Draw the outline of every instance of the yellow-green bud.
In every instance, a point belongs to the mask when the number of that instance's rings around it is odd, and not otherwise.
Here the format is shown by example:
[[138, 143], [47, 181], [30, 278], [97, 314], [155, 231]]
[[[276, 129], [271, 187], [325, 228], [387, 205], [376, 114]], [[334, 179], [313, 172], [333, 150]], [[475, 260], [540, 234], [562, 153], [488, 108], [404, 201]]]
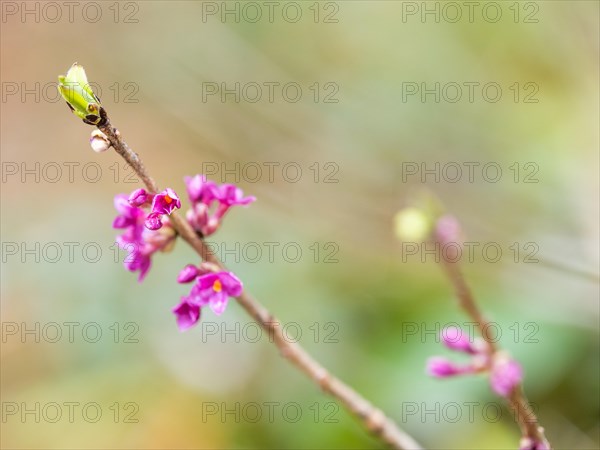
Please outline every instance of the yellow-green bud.
[[430, 217], [421, 209], [414, 207], [407, 207], [407, 208], [400, 210], [394, 217], [395, 234], [400, 240], [408, 242], [420, 242], [429, 238], [432, 230], [432, 223]]
[[89, 85], [85, 71], [81, 65], [74, 63], [65, 76], [62, 75], [58, 77], [59, 82], [58, 89], [60, 93], [73, 113], [79, 117], [86, 123], [92, 125], [100, 125], [106, 118], [99, 99], [94, 93]]

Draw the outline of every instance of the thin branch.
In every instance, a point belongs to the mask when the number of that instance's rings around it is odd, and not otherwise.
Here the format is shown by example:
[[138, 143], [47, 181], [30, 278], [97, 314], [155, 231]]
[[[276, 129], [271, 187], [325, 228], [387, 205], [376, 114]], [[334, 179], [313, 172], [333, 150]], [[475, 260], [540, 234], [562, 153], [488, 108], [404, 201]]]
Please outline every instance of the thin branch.
[[[475, 299], [461, 271], [457, 260], [451, 260], [444, 252], [440, 252], [442, 258], [443, 266], [447, 275], [453, 286], [461, 307], [466, 313], [476, 324], [482, 336], [488, 344], [492, 356], [500, 350], [497, 345], [489, 334], [489, 323], [484, 317], [476, 303]], [[509, 405], [521, 430], [522, 435], [534, 442], [545, 443], [549, 449], [550, 447], [544, 434], [544, 430], [539, 424], [538, 419], [525, 395], [521, 383], [513, 389], [508, 399]], [[443, 242], [438, 241], [441, 247]]]
[[476, 324], [479, 331], [482, 336], [487, 343], [492, 353], [497, 352], [497, 347], [494, 338], [489, 335], [489, 321], [486, 320], [478, 308], [473, 295], [457, 263], [446, 258], [446, 255], [442, 255], [443, 261], [443, 266], [454, 288], [456, 296], [459, 300], [460, 305], [467, 315], [471, 317]]
[[[246, 311], [270, 336], [282, 355], [317, 384], [325, 392], [334, 397], [356, 416], [365, 428], [392, 448], [405, 450], [412, 449], [418, 450], [422, 448], [412, 437], [398, 427], [396, 423], [349, 386], [330, 373], [297, 343], [286, 340], [279, 321], [261, 304], [244, 290], [236, 300]], [[148, 173], [139, 157], [125, 142], [118, 131], [111, 126], [107, 117], [105, 123], [97, 126], [107, 137], [118, 154], [122, 156], [137, 174], [151, 193], [158, 193], [157, 184]], [[174, 212], [169, 216], [174, 228], [189, 245], [205, 260], [225, 269], [224, 265], [214, 253], [209, 250], [205, 243], [182, 217]]]

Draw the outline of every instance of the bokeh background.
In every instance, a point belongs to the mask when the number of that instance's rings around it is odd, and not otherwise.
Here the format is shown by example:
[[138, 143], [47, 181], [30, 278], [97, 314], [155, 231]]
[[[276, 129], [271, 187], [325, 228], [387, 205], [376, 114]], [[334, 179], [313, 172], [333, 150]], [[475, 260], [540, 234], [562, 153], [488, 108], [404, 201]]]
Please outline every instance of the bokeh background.
[[[234, 182], [259, 200], [249, 208], [232, 211], [213, 243], [233, 251], [221, 255], [250, 291], [274, 313], [316, 358], [389, 414], [428, 448], [517, 449], [518, 429], [483, 377], [438, 381], [423, 374], [428, 356], [447, 353], [435, 339], [436, 328], [468, 321], [456, 307], [451, 288], [432, 256], [408, 256], [393, 234], [393, 215], [425, 188], [462, 222], [467, 241], [499, 244], [503, 256], [495, 263], [478, 252], [463, 267], [483, 309], [501, 330], [500, 343], [516, 356], [526, 370], [525, 387], [556, 449], [591, 449], [599, 446], [598, 239], [599, 5], [589, 1], [498, 2], [496, 7], [477, 2], [472, 21], [463, 3], [461, 19], [444, 3], [379, 1], [275, 2], [271, 21], [266, 3], [170, 1], [76, 2], [71, 19], [65, 3], [3, 2], [1, 30], [2, 284], [2, 448], [199, 448], [381, 448], [354, 420], [280, 357], [266, 335], [253, 342], [257, 330], [235, 301], [220, 318], [206, 311], [202, 325], [181, 335], [169, 310], [188, 289], [174, 282], [179, 269], [197, 258], [181, 241], [172, 253], [155, 256], [150, 274], [142, 284], [122, 267], [123, 254], [114, 252], [113, 195], [140, 187], [114, 152], [94, 154], [87, 143], [91, 129], [72, 116], [52, 86], [75, 60], [84, 65], [111, 118], [160, 184], [184, 194], [183, 176], [218, 167], [213, 180]], [[464, 168], [461, 178], [406, 175], [407, 164]], [[502, 96], [493, 103], [476, 86], [472, 102], [464, 83], [498, 83]], [[266, 83], [297, 83], [303, 92], [293, 104], [277, 86], [270, 102]], [[439, 82], [441, 99], [407, 94], [405, 82], [430, 88]], [[236, 95], [209, 95], [208, 85], [247, 88]], [[489, 162], [503, 171], [496, 183], [485, 179], [481, 167]], [[453, 102], [450, 82], [463, 86], [463, 98]], [[470, 181], [464, 163], [479, 163]], [[423, 9], [439, 9], [440, 18], [421, 14]], [[249, 83], [264, 87], [259, 100]], [[273, 258], [269, 259], [267, 242], [276, 242]], [[225, 179], [221, 164], [233, 170]], [[256, 21], [256, 4], [264, 15]], [[76, 402], [70, 418], [68, 402]], [[297, 262], [293, 249], [303, 250]]]

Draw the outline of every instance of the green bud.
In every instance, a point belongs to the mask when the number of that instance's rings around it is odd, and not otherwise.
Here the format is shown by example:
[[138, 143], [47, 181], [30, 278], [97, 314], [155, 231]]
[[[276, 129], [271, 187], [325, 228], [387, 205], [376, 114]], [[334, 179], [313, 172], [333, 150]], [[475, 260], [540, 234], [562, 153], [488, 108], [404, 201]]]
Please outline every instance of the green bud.
[[89, 85], [85, 71], [83, 67], [75, 62], [68, 71], [66, 76], [59, 76], [58, 90], [71, 110], [86, 123], [92, 125], [99, 125], [104, 119], [104, 112], [99, 99], [94, 93]]
[[426, 240], [430, 235], [432, 231], [432, 222], [429, 216], [421, 209], [414, 207], [409, 207], [400, 211], [394, 216], [395, 234], [400, 240], [409, 242], [420, 242]]

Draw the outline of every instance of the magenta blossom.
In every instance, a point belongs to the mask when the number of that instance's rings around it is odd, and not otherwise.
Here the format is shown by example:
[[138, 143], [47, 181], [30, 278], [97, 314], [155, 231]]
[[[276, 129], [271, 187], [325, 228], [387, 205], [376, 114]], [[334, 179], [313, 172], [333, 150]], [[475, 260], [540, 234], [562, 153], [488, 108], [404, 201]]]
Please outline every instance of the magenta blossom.
[[427, 373], [431, 376], [442, 378], [469, 373], [472, 373], [474, 370], [472, 366], [459, 366], [453, 363], [445, 358], [439, 357], [433, 357], [428, 360], [427, 365]]
[[145, 189], [141, 188], [137, 189], [131, 193], [128, 199], [129, 204], [134, 207], [145, 206], [149, 205], [153, 201], [154, 195], [148, 193]]
[[204, 274], [197, 278], [196, 282], [191, 291], [188, 300], [200, 306], [209, 305], [215, 314], [219, 315], [223, 313], [227, 305], [228, 297], [236, 297], [241, 295], [243, 284], [232, 272], [221, 272]]
[[212, 233], [208, 233], [206, 228], [208, 224], [209, 220], [208, 205], [201, 203], [195, 203], [186, 213], [186, 218], [191, 226], [197, 231], [199, 231], [203, 236], [207, 236]]
[[186, 297], [182, 297], [182, 302], [171, 310], [176, 316], [176, 320], [180, 331], [184, 331], [190, 328], [197, 323], [200, 318], [200, 306], [192, 303], [188, 302]]
[[232, 184], [223, 184], [218, 189], [217, 194], [217, 198], [219, 205], [214, 215], [208, 220], [207, 228], [210, 235], [217, 230], [224, 215], [233, 206], [237, 205], [246, 206], [255, 201], [257, 199], [252, 196], [244, 197], [243, 192], [241, 189]]
[[198, 267], [194, 266], [195, 265], [188, 264], [181, 270], [179, 274], [177, 279], [178, 283], [187, 283], [191, 282], [196, 279], [199, 275], [199, 271]]
[[124, 261], [125, 268], [131, 272], [135, 272], [139, 271], [138, 281], [142, 282], [146, 276], [151, 266], [151, 255], [152, 253], [149, 248], [142, 244], [129, 243], [122, 247], [124, 249], [129, 252]]
[[521, 439], [519, 450], [550, 450], [550, 446], [549, 446], [548, 442], [543, 442], [526, 437]]
[[145, 227], [150, 230], [156, 230], [160, 229], [163, 225], [161, 218], [161, 215], [157, 213], [151, 213], [147, 215], [145, 222]]
[[459, 222], [454, 216], [450, 215], [444, 215], [438, 219], [436, 224], [435, 233], [437, 240], [443, 244], [454, 243], [460, 243], [461, 239], [461, 227]]
[[174, 231], [169, 222], [165, 222], [165, 225], [158, 231], [152, 231], [142, 227], [142, 231], [136, 241], [131, 241], [126, 232], [124, 235], [118, 236], [116, 241], [118, 245], [128, 253], [124, 260], [124, 265], [126, 269], [132, 272], [139, 272], [138, 282], [143, 281], [151, 266], [151, 258], [153, 254], [159, 251], [165, 252], [171, 249], [176, 236]]
[[490, 375], [490, 384], [493, 390], [499, 395], [506, 397], [510, 396], [513, 390], [522, 380], [522, 370], [520, 365], [514, 360], [504, 353], [499, 353], [494, 356], [492, 363]]
[[217, 197], [220, 203], [229, 206], [237, 205], [241, 205], [245, 206], [253, 202], [257, 199], [252, 196], [244, 197], [241, 189], [232, 184], [222, 184], [218, 189]]
[[144, 212], [140, 208], [134, 207], [129, 204], [127, 196], [124, 194], [120, 194], [114, 197], [114, 205], [119, 214], [113, 221], [113, 228], [120, 229], [126, 229], [137, 225], [141, 222], [143, 225], [143, 220]]
[[184, 179], [189, 199], [193, 203], [203, 203], [209, 206], [212, 201], [216, 199], [217, 187], [215, 183], [211, 181], [208, 181], [204, 175], [197, 174], [193, 177], [186, 176]]
[[124, 194], [115, 195], [115, 207], [119, 213], [113, 223], [113, 228], [122, 229], [123, 233], [116, 238], [117, 245], [128, 253], [124, 260], [124, 267], [131, 272], [139, 272], [138, 281], [143, 281], [151, 266], [151, 256], [158, 251], [166, 251], [171, 248], [175, 238], [175, 232], [167, 218], [163, 228], [159, 231], [150, 230], [144, 225], [148, 223], [148, 216], [144, 210], [137, 206], [133, 206], [143, 195], [138, 188], [129, 197]]
[[[219, 315], [223, 313], [227, 305], [229, 297], [236, 297], [241, 294], [243, 287], [242, 282], [231, 272], [220, 271], [207, 273], [196, 277], [196, 283], [192, 288], [190, 294], [181, 298], [181, 303], [172, 310], [176, 316], [178, 325], [181, 331], [188, 329], [198, 321], [200, 316], [199, 309], [205, 306], [209, 306], [215, 314]], [[188, 282], [195, 269], [198, 269], [193, 266], [186, 266], [179, 275], [178, 279]], [[198, 312], [196, 315], [196, 308], [198, 308]]]
[[[147, 215], [145, 222], [145, 226], [150, 230], [158, 230], [163, 226], [162, 219], [163, 215], [169, 215], [176, 209], [181, 208], [181, 203], [176, 193], [172, 189], [168, 188], [160, 193], [153, 196], [152, 199], [152, 206], [150, 214]], [[130, 197], [130, 202], [147, 204], [150, 198], [143, 189], [137, 189]]]
[[[116, 241], [119, 246], [131, 254], [144, 246], [143, 239], [145, 215], [144, 211], [140, 208], [130, 206], [126, 194], [120, 194], [115, 196], [114, 203], [115, 207], [119, 213], [113, 222], [113, 228], [118, 229], [122, 229], [123, 233], [117, 237]], [[135, 255], [125, 260], [125, 264], [128, 270], [135, 271], [147, 267], [139, 261], [137, 256]]]
[[447, 327], [440, 332], [440, 337], [445, 346], [450, 349], [467, 353], [472, 354], [476, 354], [478, 351], [474, 345], [469, 338], [468, 334], [464, 332], [461, 328], [455, 327]]
[[168, 188], [160, 193], [155, 195], [152, 204], [152, 213], [169, 215], [176, 209], [181, 208], [181, 203], [179, 198], [175, 192], [170, 188]]
[[486, 342], [479, 338], [471, 342], [466, 334], [459, 327], [446, 327], [441, 334], [441, 338], [444, 345], [452, 350], [460, 351], [471, 355], [467, 366], [458, 366], [444, 358], [434, 357], [428, 361], [427, 372], [431, 375], [439, 378], [472, 373], [488, 372], [491, 387], [495, 393], [504, 397], [509, 397], [516, 386], [520, 384], [522, 379], [522, 370], [520, 365], [514, 360], [510, 358], [506, 352], [494, 352]]
[[[225, 184], [218, 186], [213, 182], [207, 180], [205, 176], [201, 175], [196, 175], [193, 177], [185, 177], [186, 189], [192, 205], [191, 209], [187, 211], [186, 218], [191, 226], [200, 234], [205, 237], [214, 233], [220, 226], [224, 215], [232, 206], [237, 205], [245, 206], [254, 201], [255, 197], [250, 196], [244, 197], [243, 190], [232, 184]], [[212, 206], [217, 203], [216, 207]]]

